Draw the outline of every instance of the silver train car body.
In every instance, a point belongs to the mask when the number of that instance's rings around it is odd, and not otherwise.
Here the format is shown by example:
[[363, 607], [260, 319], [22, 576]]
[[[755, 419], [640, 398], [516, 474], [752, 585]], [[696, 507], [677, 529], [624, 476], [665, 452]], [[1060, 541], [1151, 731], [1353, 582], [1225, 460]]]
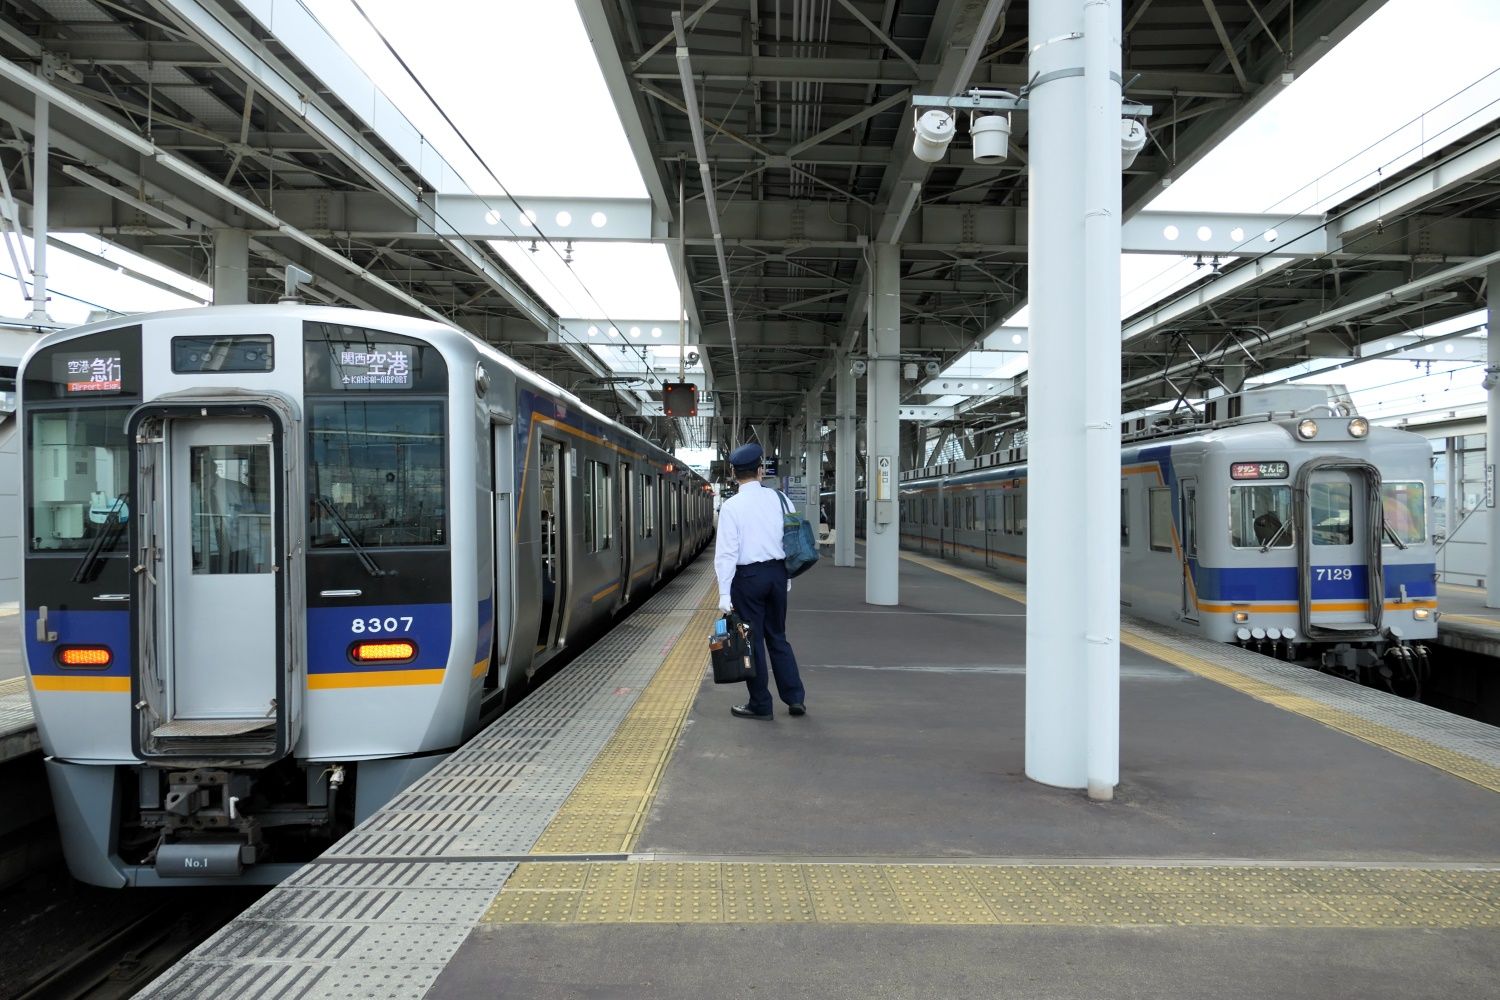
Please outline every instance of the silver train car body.
[[[1250, 391], [1215, 401], [1220, 421], [1152, 433], [1142, 420], [1122, 442], [1120, 496], [1121, 595], [1123, 611], [1217, 641], [1237, 644], [1409, 692], [1430, 669], [1425, 642], [1436, 638], [1437, 615], [1434, 548], [1428, 531], [1431, 476], [1431, 446], [1418, 434], [1375, 426], [1326, 405], [1326, 392], [1318, 387]], [[920, 471], [900, 484], [901, 544], [919, 552], [989, 568], [1002, 576], [1026, 578], [1027, 457], [1019, 451], [982, 459], [986, 467], [944, 475]]]
[[217, 307], [134, 317], [46, 336], [21, 363], [24, 654], [67, 860], [76, 878], [104, 886], [279, 880], [460, 745], [545, 665], [601, 632], [624, 609], [692, 559], [713, 533], [709, 486], [662, 450], [464, 332], [423, 320], [333, 308], [286, 305]]

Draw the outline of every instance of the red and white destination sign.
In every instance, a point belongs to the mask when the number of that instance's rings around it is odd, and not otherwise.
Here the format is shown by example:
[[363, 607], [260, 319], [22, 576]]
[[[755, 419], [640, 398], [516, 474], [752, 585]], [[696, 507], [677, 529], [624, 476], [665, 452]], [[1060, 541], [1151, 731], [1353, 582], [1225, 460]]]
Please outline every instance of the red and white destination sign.
[[1235, 480], [1284, 479], [1289, 478], [1289, 463], [1284, 461], [1271, 461], [1267, 462], [1250, 462], [1232, 463], [1231, 468], [1231, 478]]

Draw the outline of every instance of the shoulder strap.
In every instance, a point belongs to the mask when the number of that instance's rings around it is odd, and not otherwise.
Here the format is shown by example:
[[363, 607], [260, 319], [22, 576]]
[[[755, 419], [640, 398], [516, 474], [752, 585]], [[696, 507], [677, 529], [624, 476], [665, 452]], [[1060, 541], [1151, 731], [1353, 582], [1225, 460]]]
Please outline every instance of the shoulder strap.
[[788, 514], [792, 513], [792, 509], [788, 499], [782, 491], [776, 490], [776, 492], [780, 501], [784, 514]]

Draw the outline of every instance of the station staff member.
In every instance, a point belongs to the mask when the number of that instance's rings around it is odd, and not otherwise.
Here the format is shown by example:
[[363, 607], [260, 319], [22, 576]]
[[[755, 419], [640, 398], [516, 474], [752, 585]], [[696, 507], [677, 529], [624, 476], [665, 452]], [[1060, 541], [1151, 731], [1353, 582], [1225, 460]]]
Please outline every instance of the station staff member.
[[740, 491], [723, 502], [719, 516], [714, 564], [718, 581], [720, 610], [727, 614], [733, 607], [751, 627], [755, 678], [748, 682], [749, 701], [730, 710], [738, 718], [769, 720], [773, 717], [767, 666], [767, 654], [779, 695], [793, 716], [805, 715], [804, 692], [793, 650], [786, 639], [785, 623], [789, 585], [782, 540], [783, 513], [778, 492], [761, 486], [762, 447], [752, 443], [737, 447], [729, 456]]

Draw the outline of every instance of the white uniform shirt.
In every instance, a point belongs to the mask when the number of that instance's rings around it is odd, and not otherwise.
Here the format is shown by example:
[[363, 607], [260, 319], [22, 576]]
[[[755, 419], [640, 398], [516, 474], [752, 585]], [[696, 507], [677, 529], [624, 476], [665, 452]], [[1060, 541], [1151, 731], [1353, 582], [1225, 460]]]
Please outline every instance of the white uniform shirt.
[[738, 493], [724, 502], [720, 508], [714, 563], [721, 601], [727, 603], [737, 566], [785, 558], [783, 543], [783, 511], [779, 493], [753, 480], [740, 484]]

